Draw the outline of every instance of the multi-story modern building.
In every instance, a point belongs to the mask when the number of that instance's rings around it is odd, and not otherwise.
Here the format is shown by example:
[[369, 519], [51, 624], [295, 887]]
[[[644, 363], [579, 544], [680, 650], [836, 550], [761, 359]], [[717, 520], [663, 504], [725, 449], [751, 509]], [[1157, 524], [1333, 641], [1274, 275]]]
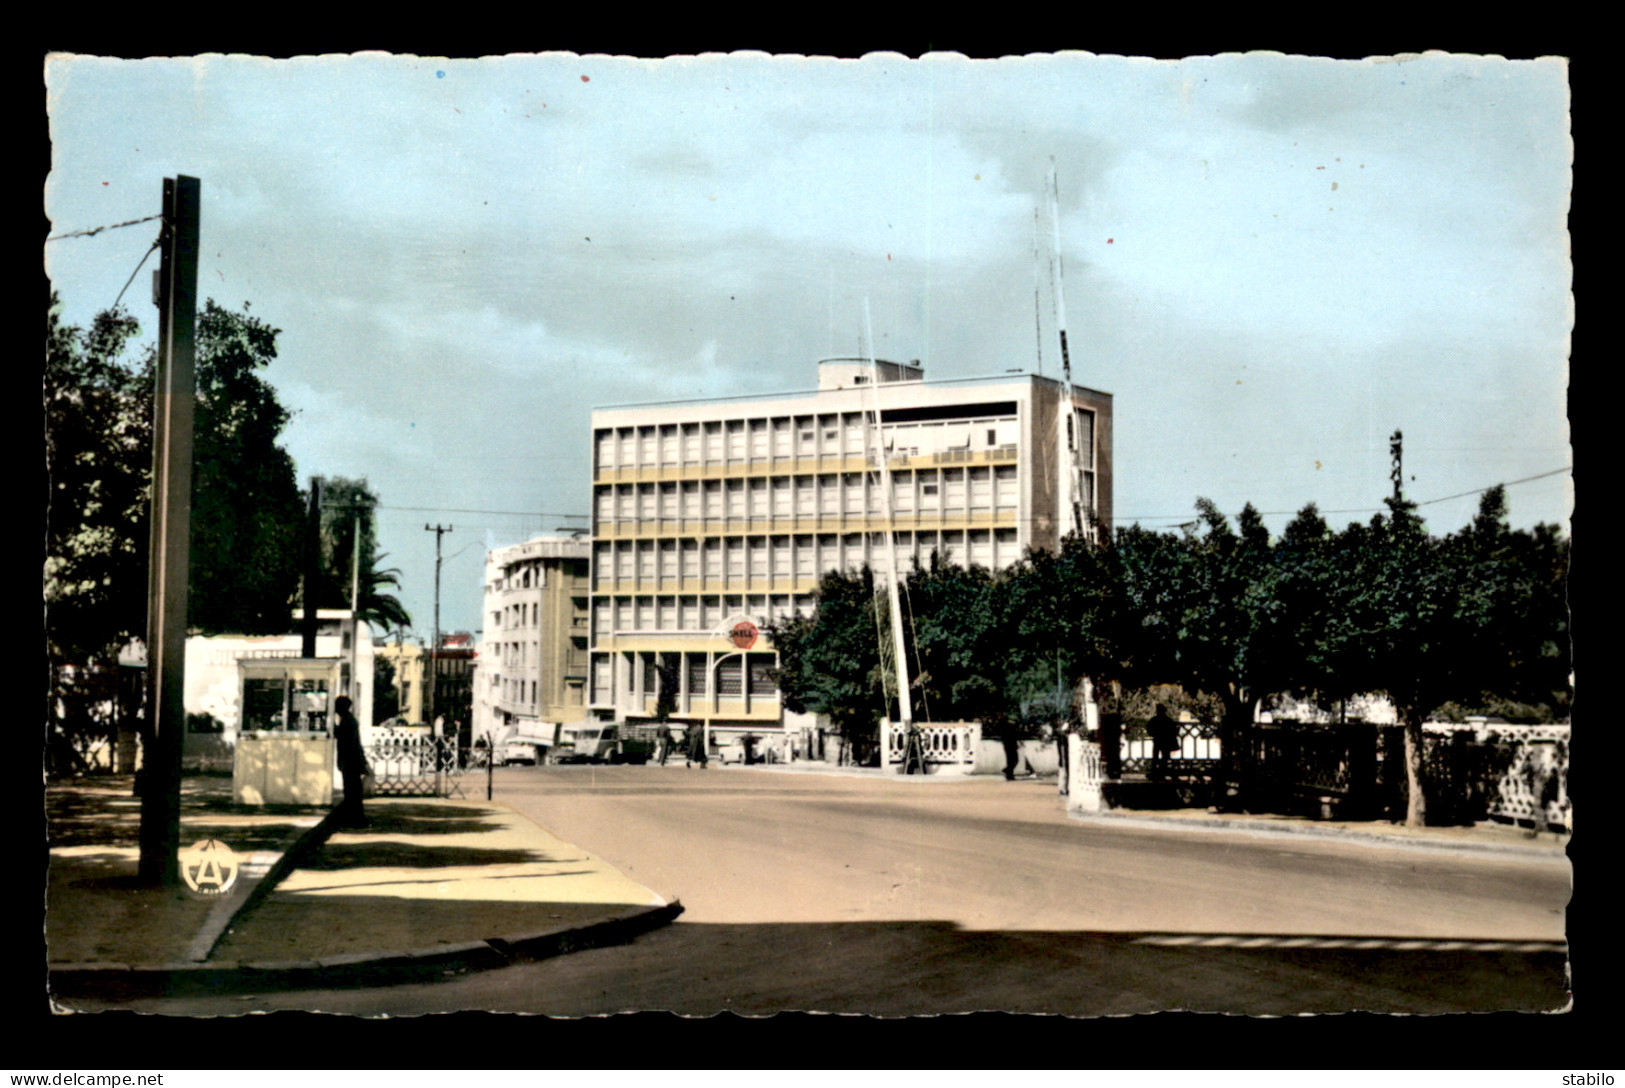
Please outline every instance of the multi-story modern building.
[[674, 700], [671, 720], [724, 731], [780, 729], [784, 718], [770, 673], [777, 656], [757, 629], [789, 612], [809, 613], [822, 572], [868, 565], [884, 575], [888, 529], [899, 571], [937, 551], [948, 561], [1002, 569], [1034, 547], [1054, 550], [1069, 531], [1092, 533], [1111, 518], [1111, 397], [1107, 394], [1024, 373], [926, 382], [919, 365], [832, 358], [819, 363], [818, 389], [801, 393], [610, 407], [594, 411], [590, 709], [599, 721], [639, 721], [652, 717], [663, 687]]
[[523, 543], [490, 551], [487, 556], [484, 601], [484, 624], [473, 689], [474, 735], [500, 738], [510, 735], [551, 738], [555, 726], [581, 721], [585, 716], [588, 666], [590, 544], [582, 539], [539, 536]]

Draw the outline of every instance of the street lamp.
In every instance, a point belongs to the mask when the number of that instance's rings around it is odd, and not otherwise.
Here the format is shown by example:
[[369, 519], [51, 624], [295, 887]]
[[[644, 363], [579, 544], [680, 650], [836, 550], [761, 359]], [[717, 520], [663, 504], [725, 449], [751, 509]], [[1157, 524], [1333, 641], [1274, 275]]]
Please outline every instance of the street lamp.
[[[720, 709], [720, 694], [717, 683], [717, 671], [723, 662], [734, 657], [744, 658], [746, 652], [742, 650], [716, 657], [712, 651], [707, 675], [708, 703], [707, 713], [703, 721], [703, 740], [708, 754], [712, 713]], [[741, 686], [744, 691], [747, 682], [743, 674], [743, 663], [742, 663]]]

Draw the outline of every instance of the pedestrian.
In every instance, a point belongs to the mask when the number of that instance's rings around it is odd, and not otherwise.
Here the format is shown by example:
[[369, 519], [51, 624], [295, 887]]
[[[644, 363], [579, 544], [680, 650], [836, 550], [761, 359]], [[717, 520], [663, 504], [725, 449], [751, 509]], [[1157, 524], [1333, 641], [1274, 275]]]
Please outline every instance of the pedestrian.
[[658, 763], [662, 766], [666, 764], [669, 755], [674, 745], [674, 738], [669, 726], [662, 724], [657, 737], [659, 746]]
[[354, 828], [366, 827], [366, 820], [363, 805], [363, 789], [367, 766], [359, 729], [359, 724], [352, 711], [353, 702], [348, 696], [339, 696], [335, 701], [336, 720], [334, 735], [337, 747], [337, 760], [343, 783], [343, 797], [338, 809], [342, 826]]
[[1005, 757], [1004, 777], [1008, 780], [1015, 780], [1017, 767], [1020, 761], [1019, 739], [1016, 727], [1013, 722], [1005, 721], [1001, 729], [1001, 739]]
[[708, 768], [708, 756], [703, 729], [690, 727], [688, 734], [688, 748], [685, 765], [691, 767], [694, 762], [698, 762], [703, 769]]
[[1152, 718], [1147, 722], [1147, 730], [1152, 746], [1152, 760], [1149, 777], [1159, 780], [1165, 776], [1169, 769], [1169, 758], [1178, 747], [1178, 726], [1167, 714], [1165, 705], [1158, 703]]

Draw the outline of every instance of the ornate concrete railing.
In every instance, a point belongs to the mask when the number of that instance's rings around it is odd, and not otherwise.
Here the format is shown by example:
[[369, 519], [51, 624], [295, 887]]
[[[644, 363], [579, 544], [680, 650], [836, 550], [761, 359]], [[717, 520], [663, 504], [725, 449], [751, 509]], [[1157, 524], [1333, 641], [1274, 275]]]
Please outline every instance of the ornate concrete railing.
[[[1215, 727], [1191, 723], [1181, 723], [1178, 732], [1178, 748], [1168, 756], [1171, 773], [1181, 777], [1210, 774], [1216, 768], [1221, 757], [1221, 742]], [[1120, 743], [1122, 772], [1149, 772], [1153, 758], [1152, 740], [1148, 737], [1124, 731]]]
[[1510, 764], [1499, 777], [1489, 798], [1488, 812], [1490, 816], [1533, 825], [1538, 831], [1557, 826], [1572, 833], [1573, 818], [1572, 807], [1566, 788], [1568, 757], [1567, 729], [1563, 729], [1563, 737], [1544, 737], [1520, 741], [1510, 738], [1516, 746], [1510, 757]]
[[[956, 722], [917, 724], [922, 753], [928, 769], [943, 773], [969, 774], [975, 764], [977, 746], [981, 736], [980, 723]], [[907, 732], [888, 721], [880, 725], [880, 738], [884, 769], [897, 773], [903, 769], [907, 740]]]
[[1104, 794], [1105, 770], [1100, 744], [1088, 741], [1073, 732], [1064, 737], [1068, 747], [1066, 807], [1071, 812], [1101, 812], [1107, 807]]

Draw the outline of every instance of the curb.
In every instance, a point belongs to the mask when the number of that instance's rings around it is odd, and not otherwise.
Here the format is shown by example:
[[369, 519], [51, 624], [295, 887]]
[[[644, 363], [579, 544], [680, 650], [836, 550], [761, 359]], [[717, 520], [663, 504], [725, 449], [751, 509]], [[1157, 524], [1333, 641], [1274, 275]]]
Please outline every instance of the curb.
[[207, 960], [235, 924], [260, 905], [286, 876], [330, 837], [339, 824], [339, 811], [335, 807], [312, 826], [301, 831], [260, 878], [241, 895], [235, 903], [229, 899], [222, 903], [220, 910], [211, 912], [189, 951], [189, 959], [198, 965]]
[[340, 955], [315, 960], [244, 963], [178, 963], [144, 966], [110, 963], [49, 965], [49, 990], [60, 995], [172, 996], [190, 993], [218, 993], [224, 990], [255, 991], [319, 988], [358, 987], [439, 980], [449, 975], [503, 967], [517, 962], [543, 960], [568, 953], [630, 942], [641, 934], [671, 923], [683, 912], [682, 904], [674, 899], [659, 907], [636, 908], [597, 922], [424, 949]]
[[1566, 845], [1561, 853], [1553, 847], [1534, 844], [1494, 843], [1405, 836], [1348, 828], [1321, 827], [1310, 824], [1285, 824], [1267, 821], [1218, 817], [1199, 820], [1138, 814], [1128, 815], [1110, 812], [1076, 812], [1069, 809], [1066, 813], [1070, 819], [1086, 822], [1112, 823], [1152, 830], [1186, 830], [1198, 833], [1240, 832], [1285, 837], [1313, 837], [1430, 851], [1491, 853], [1525, 857], [1567, 857]]

